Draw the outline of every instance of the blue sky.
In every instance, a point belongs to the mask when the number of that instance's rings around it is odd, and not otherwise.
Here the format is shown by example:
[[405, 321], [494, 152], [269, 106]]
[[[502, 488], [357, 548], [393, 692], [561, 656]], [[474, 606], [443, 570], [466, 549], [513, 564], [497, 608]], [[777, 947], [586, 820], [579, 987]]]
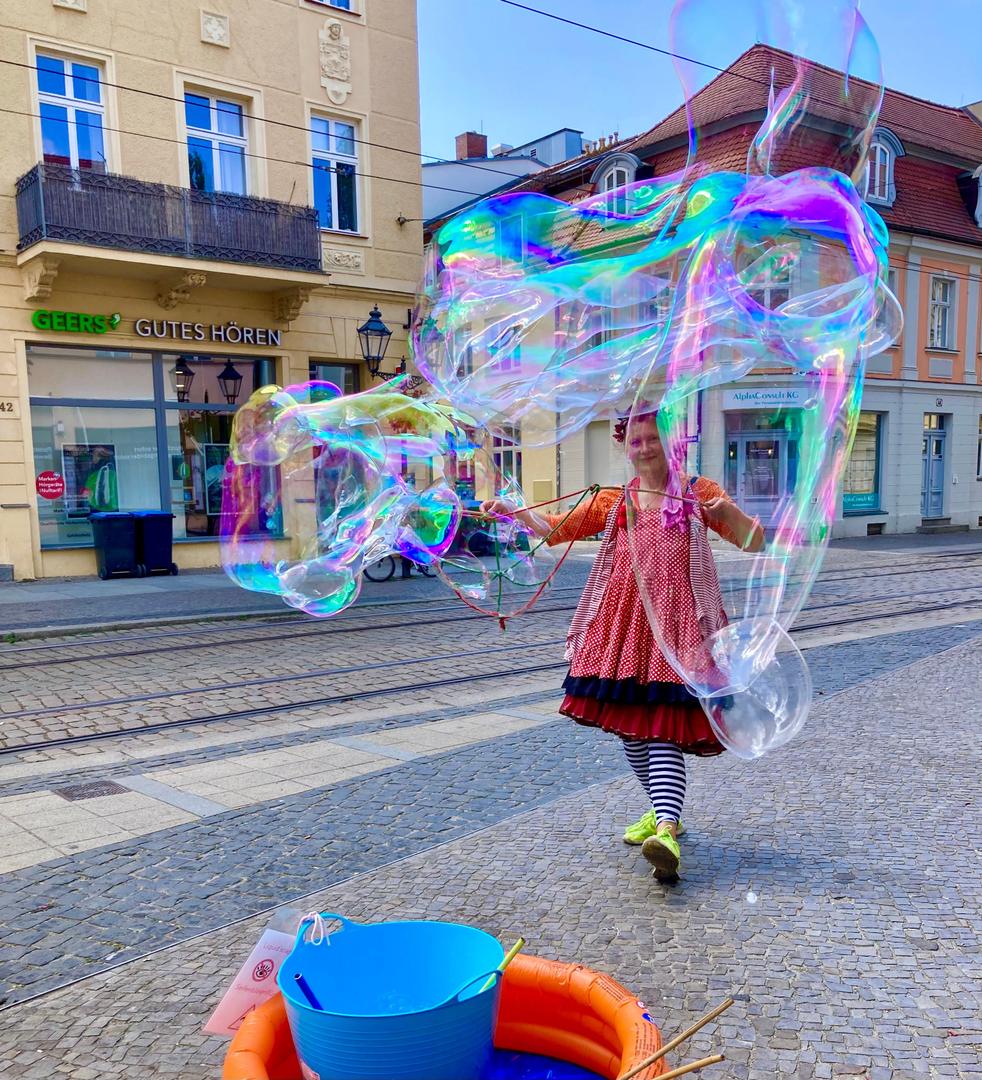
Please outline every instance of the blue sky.
[[[681, 91], [672, 62], [664, 57], [489, 0], [418, 0], [423, 153], [453, 157], [453, 136], [470, 128], [488, 133], [490, 143], [504, 142], [516, 145], [564, 126], [583, 130], [587, 139], [619, 131], [622, 137], [647, 129], [681, 103]], [[982, 99], [982, 63], [978, 49], [982, 36], [982, 0], [862, 0], [861, 9], [879, 43], [886, 83], [893, 88], [946, 104], [959, 105]], [[661, 47], [668, 47], [669, 0], [525, 0], [528, 4]], [[708, 19], [688, 45], [698, 58], [724, 67], [755, 40], [753, 30], [745, 30], [741, 41], [720, 21]], [[845, 0], [801, 0], [813, 10], [829, 10]], [[719, 8], [733, 10], [735, 0], [718, 0]], [[829, 55], [815, 55], [815, 59], [829, 62]]]

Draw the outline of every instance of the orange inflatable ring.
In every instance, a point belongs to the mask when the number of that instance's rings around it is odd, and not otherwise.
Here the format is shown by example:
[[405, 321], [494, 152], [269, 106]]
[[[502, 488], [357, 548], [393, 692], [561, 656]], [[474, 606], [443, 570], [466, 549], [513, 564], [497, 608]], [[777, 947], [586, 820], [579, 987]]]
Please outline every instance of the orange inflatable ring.
[[[505, 971], [494, 1045], [500, 1049], [527, 1052], [564, 1060], [612, 1080], [647, 1058], [662, 1046], [659, 1030], [633, 995], [613, 979], [581, 965], [557, 962], [519, 954]], [[290, 1033], [282, 996], [277, 994], [245, 1018], [229, 1047], [222, 1074], [223, 1080], [301, 1080], [301, 1072]], [[638, 1075], [637, 1080], [653, 1080], [668, 1068], [663, 1058]]]

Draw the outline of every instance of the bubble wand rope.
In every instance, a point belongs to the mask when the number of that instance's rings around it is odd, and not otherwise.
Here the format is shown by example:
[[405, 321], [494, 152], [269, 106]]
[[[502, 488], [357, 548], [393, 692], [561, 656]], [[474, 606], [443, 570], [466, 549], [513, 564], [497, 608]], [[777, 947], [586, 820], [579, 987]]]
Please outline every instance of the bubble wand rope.
[[[557, 573], [572, 549], [571, 541], [551, 572], [538, 587], [530, 599], [518, 610], [510, 615], [503, 616], [498, 612], [491, 611], [472, 602], [458, 589], [454, 588], [454, 592], [466, 606], [483, 615], [497, 616], [501, 629], [505, 631], [508, 620], [523, 614], [530, 610]], [[523, 510], [533, 509], [551, 504], [579, 494], [578, 502], [567, 512], [567, 516], [576, 510], [587, 495], [592, 495], [594, 501], [601, 488], [593, 486], [571, 494], [562, 496], [536, 504], [532, 507], [522, 507]], [[543, 537], [536, 549], [561, 527], [561, 521]], [[486, 518], [499, 518], [504, 521], [507, 516], [483, 514], [478, 516]], [[499, 582], [499, 606], [500, 604], [500, 580]]]

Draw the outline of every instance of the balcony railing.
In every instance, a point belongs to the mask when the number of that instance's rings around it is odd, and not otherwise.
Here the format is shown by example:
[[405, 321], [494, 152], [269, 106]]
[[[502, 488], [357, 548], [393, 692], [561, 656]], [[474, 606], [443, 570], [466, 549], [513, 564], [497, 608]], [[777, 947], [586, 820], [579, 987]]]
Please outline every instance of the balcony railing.
[[241, 263], [292, 270], [318, 272], [323, 268], [317, 210], [270, 200], [232, 194], [198, 191], [124, 177], [42, 163], [20, 178], [15, 186], [21, 251], [45, 239], [163, 255]]

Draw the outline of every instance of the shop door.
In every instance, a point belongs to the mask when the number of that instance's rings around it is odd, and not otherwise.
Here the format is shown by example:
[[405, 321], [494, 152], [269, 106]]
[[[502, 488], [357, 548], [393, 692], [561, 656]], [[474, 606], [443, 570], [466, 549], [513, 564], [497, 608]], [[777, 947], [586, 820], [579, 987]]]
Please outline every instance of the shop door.
[[789, 441], [785, 433], [763, 434], [730, 436], [727, 443], [727, 489], [746, 513], [752, 517], [757, 516], [765, 526], [772, 521], [781, 500], [787, 492], [789, 480], [794, 481], [794, 477], [789, 475], [788, 462]]
[[923, 518], [935, 518], [943, 516], [944, 476], [944, 469], [946, 434], [944, 430], [933, 429], [924, 431], [922, 442], [922, 476], [921, 513]]

